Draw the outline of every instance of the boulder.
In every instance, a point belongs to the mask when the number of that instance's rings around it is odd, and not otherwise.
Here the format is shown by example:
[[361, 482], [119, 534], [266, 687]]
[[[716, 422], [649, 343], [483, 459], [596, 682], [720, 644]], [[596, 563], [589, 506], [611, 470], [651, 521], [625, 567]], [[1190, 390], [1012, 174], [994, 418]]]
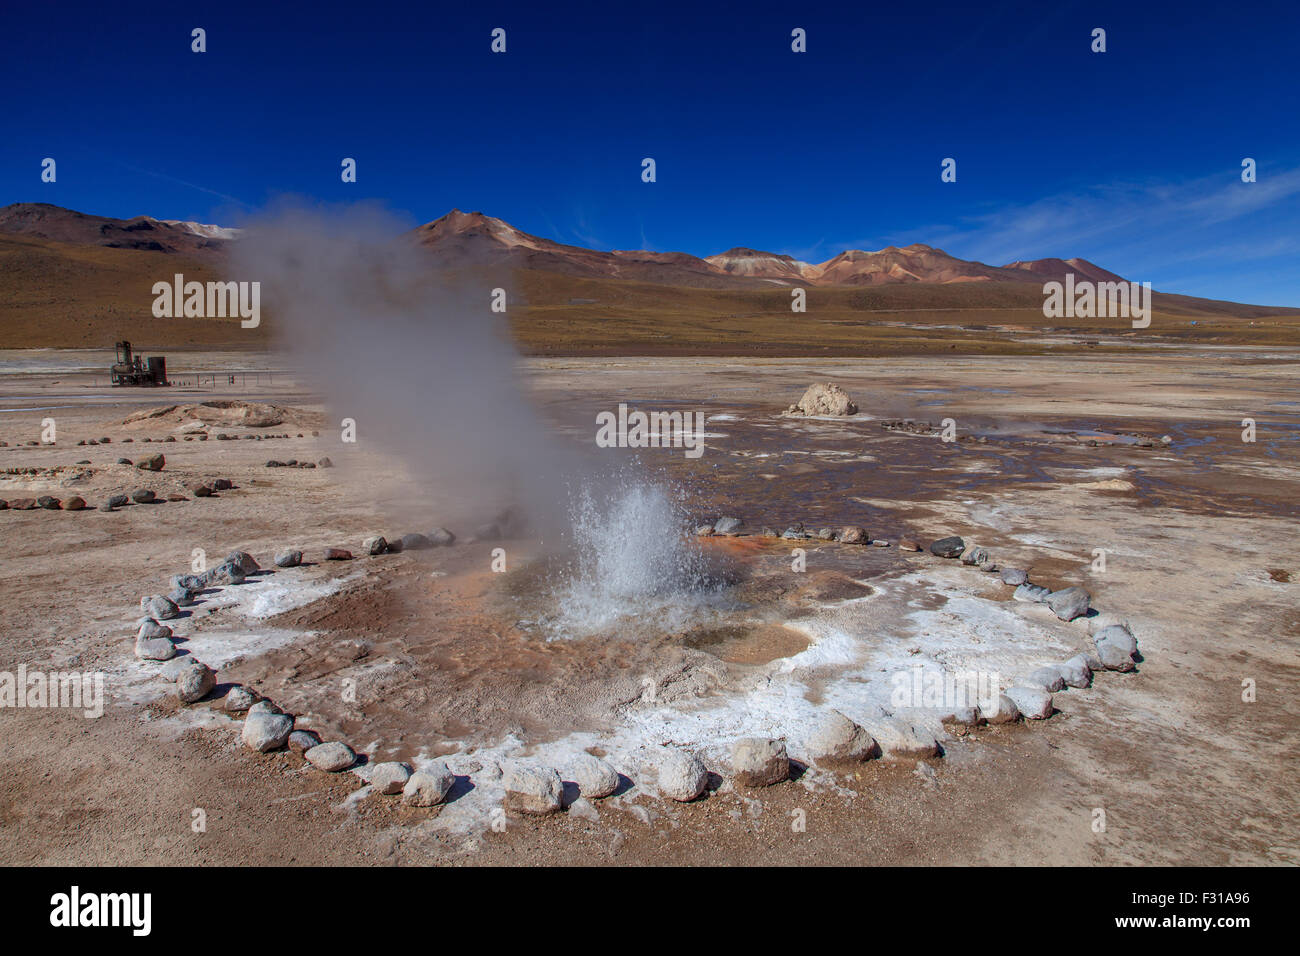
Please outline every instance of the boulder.
[[177, 618], [180, 614], [180, 610], [176, 603], [164, 595], [153, 595], [142, 598], [140, 604], [142, 613], [146, 616], [161, 620], [168, 620]]
[[152, 638], [137, 638], [135, 645], [135, 655], [141, 660], [164, 661], [172, 659], [176, 654], [175, 646], [170, 639], [158, 637]]
[[1001, 579], [1004, 584], [1017, 587], [1028, 582], [1028, 572], [1022, 569], [1008, 568], [1001, 569]]
[[1097, 632], [1093, 638], [1099, 662], [1105, 669], [1126, 672], [1134, 669], [1133, 657], [1137, 648], [1136, 642], [1131, 633], [1121, 625], [1110, 625]]
[[362, 550], [369, 555], [374, 556], [381, 555], [385, 553], [387, 549], [387, 541], [382, 535], [377, 535], [366, 538], [362, 544]]
[[986, 549], [976, 545], [971, 545], [961, 556], [961, 560], [964, 565], [971, 566], [981, 566], [989, 562], [989, 555]]
[[1040, 687], [1015, 686], [1005, 690], [1005, 696], [1009, 698], [1021, 714], [1028, 719], [1045, 719], [1051, 715], [1053, 709], [1052, 694]]
[[1090, 607], [1090, 596], [1087, 591], [1080, 587], [1069, 587], [1049, 594], [1045, 601], [1060, 620], [1070, 621], [1086, 614]]
[[205, 587], [232, 585], [242, 584], [246, 578], [243, 572], [237, 565], [224, 561], [222, 564], [208, 570], [203, 576]]
[[228, 691], [223, 703], [224, 709], [229, 712], [235, 713], [247, 711], [258, 702], [258, 695], [248, 688], [242, 685], [234, 685]]
[[723, 517], [713, 524], [713, 533], [719, 535], [726, 535], [730, 536], [739, 534], [743, 524], [741, 518], [731, 517]]
[[965, 544], [962, 538], [958, 536], [951, 536], [934, 541], [928, 548], [933, 555], [944, 558], [958, 558], [965, 550]]
[[69, 511], [78, 511], [86, 508], [86, 503], [84, 499], [79, 496], [73, 496], [63, 500], [61, 504], [62, 510]]
[[1001, 724], [1012, 723], [1020, 719], [1021, 715], [1017, 706], [1013, 700], [1005, 694], [999, 694], [994, 702], [981, 708], [981, 716], [991, 724]]
[[1043, 603], [1051, 593], [1049, 589], [1027, 582], [1018, 586], [1013, 594], [1014, 600], [1030, 603]]
[[198, 591], [204, 589], [204, 579], [202, 575], [196, 574], [190, 574], [186, 575], [173, 575], [170, 581], [173, 588], [194, 591]]
[[130, 495], [132, 501], [143, 504], [156, 502], [156, 495], [152, 490], [146, 489], [135, 489]]
[[237, 550], [232, 552], [225, 558], [225, 563], [235, 565], [246, 576], [261, 569], [254, 558], [247, 552]]
[[44, 495], [37, 498], [37, 504], [39, 508], [47, 510], [60, 510], [61, 502], [58, 498], [48, 495]]
[[356, 762], [356, 756], [353, 750], [346, 744], [339, 742], [321, 743], [304, 752], [305, 759], [316, 768], [325, 772], [338, 772], [348, 769]]
[[189, 588], [175, 587], [167, 594], [167, 599], [179, 606], [187, 606], [194, 603], [196, 597], [198, 592]]
[[274, 562], [277, 567], [286, 568], [299, 566], [302, 561], [302, 552], [297, 550], [284, 550], [275, 555]]
[[404, 764], [397, 762], [381, 762], [376, 765], [372, 772], [370, 782], [372, 789], [378, 793], [388, 795], [400, 793], [411, 775], [411, 769]]
[[323, 556], [325, 560], [331, 561], [353, 560], [353, 555], [349, 550], [335, 547], [331, 547], [326, 549]]
[[912, 552], [920, 552], [921, 548], [919, 544], [912, 539], [904, 537], [899, 540], [898, 545], [900, 550]]
[[201, 482], [197, 482], [188, 486], [188, 490], [196, 497], [207, 497], [212, 495], [214, 490], [210, 484]]
[[839, 541], [844, 544], [864, 545], [869, 543], [869, 539], [868, 532], [864, 528], [856, 526], [844, 526], [839, 531]]
[[731, 755], [732, 769], [735, 782], [740, 786], [754, 788], [767, 787], [788, 779], [790, 766], [785, 744], [779, 740], [763, 738], [741, 738], [733, 744]]
[[412, 806], [427, 807], [438, 805], [444, 801], [454, 785], [454, 776], [443, 762], [436, 762], [415, 772], [409, 777], [403, 787], [402, 796], [405, 803]]
[[806, 745], [809, 757], [815, 764], [822, 765], [849, 764], [858, 763], [879, 755], [880, 751], [875, 739], [862, 727], [838, 711], [832, 710], [820, 722], [808, 739]]
[[293, 728], [294, 721], [291, 716], [258, 709], [254, 706], [245, 717], [242, 733], [242, 740], [250, 749], [263, 753], [278, 749], [285, 745]]
[[400, 539], [403, 550], [423, 550], [432, 547], [432, 543], [429, 538], [422, 534], [416, 533], [410, 533], [402, 536]]
[[145, 617], [140, 620], [137, 635], [137, 641], [159, 639], [170, 640], [173, 635], [173, 631], [170, 627], [161, 624], [152, 617]]
[[507, 809], [531, 815], [545, 815], [562, 809], [563, 785], [557, 772], [550, 768], [513, 766], [505, 769], [503, 775], [503, 783], [505, 790], [505, 805]]
[[388, 539], [386, 542], [386, 546], [387, 552], [392, 554], [401, 553], [403, 549], [401, 539]]
[[658, 763], [658, 789], [663, 796], [681, 802], [686, 802], [696, 799], [704, 792], [708, 781], [708, 775], [705, 766], [698, 756], [690, 752], [666, 748]]
[[179, 699], [184, 703], [193, 703], [205, 697], [215, 686], [215, 673], [211, 668], [192, 658], [193, 664], [184, 668], [176, 677], [176, 686]]
[[910, 759], [926, 759], [939, 756], [940, 750], [938, 742], [930, 731], [919, 725], [902, 721], [888, 728], [882, 745], [891, 757]]
[[287, 744], [290, 750], [297, 753], [303, 753], [322, 743], [319, 737], [315, 732], [308, 730], [293, 730], [288, 737]]
[[165, 456], [161, 453], [157, 453], [138, 459], [134, 465], [138, 469], [152, 471], [156, 472], [162, 470], [165, 464]]
[[619, 776], [612, 766], [602, 759], [589, 754], [581, 754], [573, 759], [567, 766], [564, 779], [576, 784], [582, 797], [589, 799], [598, 799], [610, 796], [617, 790], [619, 783]]
[[832, 383], [817, 383], [808, 387], [798, 402], [787, 410], [786, 415], [827, 416], [843, 417], [855, 415], [859, 409], [843, 389]]
[[1087, 688], [1091, 682], [1091, 669], [1084, 655], [1080, 654], [1054, 666], [1060, 674], [1066, 686], [1077, 688]]
[[1058, 667], [1051, 665], [1038, 668], [1029, 674], [1025, 681], [1026, 685], [1042, 688], [1051, 694], [1061, 691], [1065, 686], [1065, 681]]

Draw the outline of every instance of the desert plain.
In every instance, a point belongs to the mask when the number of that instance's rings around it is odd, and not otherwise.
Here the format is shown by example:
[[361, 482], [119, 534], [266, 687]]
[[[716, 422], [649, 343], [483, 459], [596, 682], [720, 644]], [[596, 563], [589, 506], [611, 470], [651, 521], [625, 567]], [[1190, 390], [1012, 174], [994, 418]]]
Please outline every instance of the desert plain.
[[[0, 499], [82, 496], [86, 510], [1, 510], [0, 626], [7, 670], [103, 672], [105, 709], [97, 719], [69, 709], [5, 709], [0, 757], [0, 862], [8, 864], [1162, 864], [1300, 864], [1295, 750], [1300, 516], [1300, 348], [1171, 341], [1010, 355], [924, 354], [873, 358], [521, 357], [517, 376], [556, 440], [590, 444], [596, 415], [616, 403], [705, 412], [708, 444], [698, 459], [664, 448], [643, 457], [696, 525], [739, 516], [743, 533], [690, 542], [722, 575], [717, 595], [682, 614], [672, 593], [644, 612], [596, 621], [590, 634], [557, 634], [546, 582], [551, 543], [522, 530], [475, 541], [474, 525], [492, 516], [440, 512], [439, 491], [366, 442], [344, 444], [330, 395], [274, 351], [168, 350], [170, 389], [109, 389], [102, 350], [5, 351], [0, 396]], [[1134, 671], [1095, 673], [1090, 686], [1055, 693], [1051, 718], [951, 731], [924, 714], [938, 752], [922, 759], [892, 754], [888, 677], [909, 667], [992, 668], [1008, 679], [1089, 649], [1088, 620], [1060, 621], [1043, 605], [1016, 601], [999, 575], [930, 554], [924, 546], [951, 534], [986, 548], [994, 560], [1052, 588], [1085, 587], [1095, 609], [1126, 618], [1140, 648]], [[158, 664], [132, 655], [141, 599], [190, 569], [197, 548], [213, 563], [240, 548], [271, 572], [202, 597], [173, 622], [179, 648], [217, 669], [217, 689], [201, 702], [181, 705]], [[499, 766], [515, 759], [555, 766], [579, 751], [603, 757], [621, 774], [616, 794], [545, 816], [497, 813]], [[291, 750], [260, 754], [241, 744], [239, 715], [224, 710], [221, 693], [233, 683], [256, 689], [327, 740], [347, 740], [362, 758], [359, 772], [321, 773]], [[874, 732], [885, 753], [846, 770], [805, 765], [800, 749], [812, 719], [833, 705]], [[418, 808], [368, 787], [365, 765], [445, 759], [457, 782], [443, 805]], [[174, 416], [126, 422], [141, 410], [203, 402], [249, 402], [291, 410], [288, 421], [256, 427], [212, 423], [201, 441]], [[727, 744], [738, 735], [786, 739], [792, 779], [759, 790], [739, 786], [727, 775]], [[683, 804], [656, 792], [653, 754], [665, 745], [695, 749], [711, 772], [708, 793]], [[781, 416], [812, 382], [833, 382], [854, 397], [859, 414], [839, 419]], [[361, 542], [438, 526], [458, 534], [453, 546], [370, 556]], [[781, 535], [790, 528], [861, 526], [880, 547]], [[98, 510], [110, 495], [142, 487], [184, 499]], [[271, 557], [286, 547], [303, 551], [303, 566], [275, 569]], [[234, 486], [200, 499], [186, 489], [219, 476]], [[163, 451], [160, 472], [118, 463]], [[57, 441], [40, 443], [45, 418], [56, 420]], [[266, 467], [327, 458], [333, 467]], [[943, 419], [955, 422], [959, 441], [938, 436]], [[351, 560], [323, 560], [328, 547], [349, 549]]]

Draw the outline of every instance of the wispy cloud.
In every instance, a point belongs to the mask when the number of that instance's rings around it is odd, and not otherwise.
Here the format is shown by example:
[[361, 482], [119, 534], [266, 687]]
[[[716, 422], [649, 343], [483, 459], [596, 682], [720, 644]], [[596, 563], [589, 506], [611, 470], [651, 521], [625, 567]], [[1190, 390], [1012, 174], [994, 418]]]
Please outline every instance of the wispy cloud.
[[1210, 242], [1224, 256], [1255, 259], [1270, 245], [1283, 255], [1287, 248], [1269, 222], [1244, 222], [1295, 205], [1300, 193], [1300, 168], [1263, 176], [1257, 183], [1243, 183], [1231, 172], [1179, 183], [1150, 182], [1097, 187], [1017, 205], [1004, 205], [983, 215], [969, 217], [957, 226], [938, 225], [920, 230], [931, 242], [959, 255], [997, 264], [1020, 259], [1087, 254], [1100, 257], [1109, 250], [1117, 257], [1130, 258], [1136, 253], [1150, 267], [1184, 260], [1190, 255], [1202, 255]]

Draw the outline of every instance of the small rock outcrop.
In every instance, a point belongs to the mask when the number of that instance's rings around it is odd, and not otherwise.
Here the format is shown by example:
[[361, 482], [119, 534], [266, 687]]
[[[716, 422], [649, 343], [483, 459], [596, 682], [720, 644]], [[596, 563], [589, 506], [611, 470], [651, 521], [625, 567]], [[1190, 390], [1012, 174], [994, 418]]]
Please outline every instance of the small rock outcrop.
[[857, 414], [858, 407], [841, 387], [832, 383], [817, 383], [808, 388], [798, 402], [787, 409], [786, 415], [797, 416], [824, 416], [845, 417]]

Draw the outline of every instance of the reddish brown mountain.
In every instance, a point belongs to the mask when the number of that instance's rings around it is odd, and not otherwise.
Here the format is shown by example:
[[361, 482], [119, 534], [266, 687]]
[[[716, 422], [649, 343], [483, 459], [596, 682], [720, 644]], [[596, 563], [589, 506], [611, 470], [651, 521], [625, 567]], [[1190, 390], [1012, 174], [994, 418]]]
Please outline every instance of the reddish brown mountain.
[[239, 232], [220, 227], [180, 221], [161, 221], [144, 215], [124, 220], [85, 214], [44, 203], [20, 203], [0, 208], [0, 234], [43, 239], [74, 244], [173, 253], [208, 253], [221, 250]]
[[915, 244], [900, 248], [892, 246], [875, 252], [852, 250], [844, 252], [821, 265], [820, 283], [834, 285], [869, 285], [918, 282], [937, 283], [972, 281], [1028, 281], [1023, 276], [981, 263], [958, 259], [942, 251], [923, 244]]
[[771, 279], [814, 280], [821, 275], [820, 267], [795, 259], [791, 256], [775, 254], [738, 246], [723, 253], [707, 257], [705, 261], [715, 268], [731, 275], [767, 278]]
[[1067, 273], [1073, 273], [1078, 281], [1084, 279], [1095, 282], [1123, 282], [1123, 278], [1088, 261], [1080, 258], [1072, 258], [1065, 260], [1057, 258], [1046, 258], [1037, 260], [1019, 261], [1010, 264], [1004, 268], [1008, 270], [1018, 270], [1028, 272], [1045, 280], [1063, 280]]

